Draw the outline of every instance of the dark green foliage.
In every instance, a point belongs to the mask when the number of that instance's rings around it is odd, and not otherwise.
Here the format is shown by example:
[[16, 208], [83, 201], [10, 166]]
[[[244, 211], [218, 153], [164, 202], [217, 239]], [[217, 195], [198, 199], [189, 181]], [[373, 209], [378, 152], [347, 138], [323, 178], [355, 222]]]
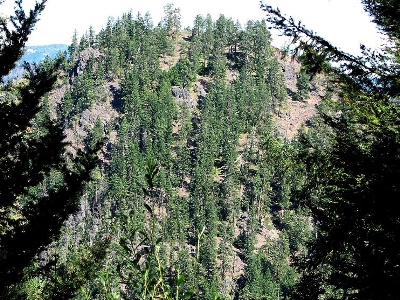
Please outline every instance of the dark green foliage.
[[104, 131], [104, 126], [99, 117], [98, 117], [91, 132], [89, 134], [87, 138], [86, 144], [88, 148], [89, 149], [93, 151], [97, 146], [98, 144], [103, 143], [105, 136]]
[[75, 30], [73, 34], [71, 43], [68, 47], [68, 54], [69, 60], [73, 62], [75, 61], [77, 57], [76, 58], [79, 49], [78, 48], [78, 40], [77, 31]]
[[[341, 116], [322, 115], [325, 121], [332, 126], [335, 140], [328, 149], [324, 145], [316, 144], [311, 132], [303, 137], [302, 142], [305, 148], [303, 154], [305, 163], [311, 167], [314, 174], [324, 174], [327, 167], [330, 173], [324, 177], [310, 177], [310, 186], [319, 185], [317, 192], [324, 196], [317, 201], [312, 194], [308, 203], [318, 223], [318, 240], [310, 249], [310, 253], [319, 253], [310, 262], [314, 263], [305, 265], [307, 272], [321, 272], [318, 261], [321, 257], [325, 257], [326, 265], [330, 266], [330, 276], [326, 280], [329, 285], [341, 290], [350, 298], [362, 299], [368, 295], [371, 299], [380, 299], [384, 294], [386, 299], [395, 299], [397, 294], [396, 283], [398, 279], [395, 269], [400, 257], [391, 250], [396, 248], [399, 240], [398, 231], [400, 220], [395, 208], [398, 200], [396, 177], [400, 174], [394, 166], [399, 165], [398, 156], [399, 150], [398, 133], [394, 126], [399, 112], [397, 108], [374, 99], [372, 104], [370, 99], [365, 98], [352, 104], [343, 103], [340, 108]], [[375, 113], [385, 111], [384, 115]], [[329, 214], [323, 212], [329, 210]]]
[[395, 40], [398, 40], [400, 37], [398, 29], [398, 17], [400, 13], [400, 6], [398, 2], [394, 0], [381, 0], [377, 1], [369, 0], [361, 0], [362, 4], [364, 5], [365, 9], [370, 15], [373, 19], [373, 22], [376, 23], [383, 33], [387, 34]]
[[[196, 16], [191, 36], [180, 42], [180, 53], [174, 53], [175, 40], [179, 35], [179, 10], [168, 4], [161, 24], [154, 28], [150, 15], [125, 14], [116, 20], [110, 19], [105, 28], [97, 34], [90, 29], [80, 40], [75, 36], [69, 49], [68, 66], [72, 69], [84, 51], [98, 51], [99, 56], [89, 59], [83, 72], [62, 81], [70, 83], [57, 113], [66, 126], [78, 133], [82, 113], [110, 100], [110, 92], [119, 117], [103, 124], [100, 118], [86, 129], [85, 145], [90, 150], [112, 130], [118, 137], [109, 142], [100, 165], [92, 173], [97, 179], [87, 187], [81, 201], [81, 211], [71, 217], [63, 230], [63, 238], [50, 249], [61, 255], [50, 276], [37, 275], [24, 286], [40, 282], [43, 297], [61, 296], [79, 299], [153, 299], [157, 297], [180, 299], [318, 299], [318, 294], [325, 298], [362, 299], [396, 299], [398, 244], [399, 222], [395, 207], [398, 196], [398, 148], [397, 63], [379, 64], [385, 59], [398, 58], [396, 46], [384, 55], [356, 58], [342, 52], [292, 20], [282, 20], [280, 13], [269, 8], [278, 28], [286, 24], [287, 33], [296, 38], [309, 37], [312, 43], [300, 43], [304, 70], [298, 76], [298, 100], [305, 100], [309, 94], [309, 75], [328, 70], [341, 90], [340, 101], [322, 102], [319, 107], [320, 114], [294, 143], [284, 141], [275, 130], [271, 115], [282, 107], [287, 97], [282, 68], [270, 43], [271, 38], [265, 21], [249, 21], [244, 28], [222, 15], [214, 22], [210, 16]], [[66, 170], [76, 169], [66, 166], [42, 177], [18, 200], [30, 209], [38, 194], [44, 199], [52, 193], [62, 193], [66, 181], [71, 188], [79, 185], [67, 176]], [[35, 120], [42, 127], [41, 134], [21, 134], [25, 141], [38, 141], [44, 137], [61, 134], [61, 129], [53, 131], [43, 112]], [[388, 1], [363, 3], [379, 12], [378, 24], [386, 30], [395, 17], [385, 17]], [[110, 238], [103, 264], [90, 263], [103, 256], [89, 245]], [[175, 85], [183, 87], [191, 99], [172, 98], [171, 89]], [[6, 93], [11, 100], [20, 98], [28, 89]], [[9, 101], [2, 111], [10, 111], [20, 103]], [[37, 157], [48, 149], [37, 142]], [[167, 59], [178, 63], [161, 68], [160, 63]], [[96, 277], [75, 293], [86, 277]], [[52, 111], [51, 102], [44, 102], [42, 111]], [[33, 180], [29, 167], [22, 180]], [[298, 275], [291, 261], [296, 263], [302, 276], [297, 285]], [[345, 61], [340, 67], [334, 67], [327, 62]], [[46, 175], [50, 172], [49, 168], [32, 171]], [[23, 130], [32, 126], [26, 121], [20, 126]], [[27, 167], [34, 166], [31, 160], [26, 160]], [[7, 186], [14, 184], [15, 178], [7, 182]], [[39, 110], [33, 105], [33, 115]], [[25, 149], [18, 144], [13, 149]], [[53, 166], [61, 164], [56, 158]], [[99, 92], [106, 87], [111, 91]]]
[[[70, 298], [76, 295], [77, 291], [88, 281], [88, 278], [95, 278], [101, 269], [102, 263], [105, 257], [107, 256], [110, 245], [110, 238], [104, 238], [106, 239], [95, 241], [94, 244], [89, 248], [83, 249], [70, 249], [68, 257], [68, 261], [61, 263], [59, 262], [57, 266], [51, 266], [46, 268], [44, 273], [42, 269], [39, 274], [42, 274], [41, 295], [42, 299], [63, 299]], [[55, 260], [51, 262], [55, 264]]]
[[[51, 120], [48, 115], [48, 103], [42, 103], [41, 99], [51, 90], [57, 78], [57, 70], [60, 66], [61, 58], [55, 61], [48, 59], [39, 64], [25, 65], [26, 74], [20, 83], [12, 83], [0, 86], [0, 145], [0, 199], [0, 294], [2, 298], [24, 297], [20, 290], [24, 277], [30, 277], [28, 268], [36, 255], [59, 237], [61, 227], [68, 216], [77, 210], [80, 195], [95, 163], [94, 154], [84, 155], [80, 154], [74, 158], [65, 154], [64, 136], [61, 125]], [[1, 79], [11, 70], [21, 55], [26, 41], [41, 12], [44, 8], [46, 1], [40, 1], [27, 16], [22, 8], [22, 1], [16, 1], [15, 16], [11, 17], [12, 27], [3, 19], [1, 24], [0, 71]], [[52, 174], [53, 180], [48, 179]]]
[[187, 58], [180, 58], [176, 65], [172, 67], [170, 71], [171, 81], [172, 85], [179, 86], [183, 88], [188, 88], [191, 83], [196, 79], [196, 66], [192, 64], [190, 60]]
[[[155, 28], [149, 15], [134, 15], [130, 12], [117, 19], [109, 19], [105, 28], [97, 34], [90, 29], [83, 37], [73, 37], [64, 74], [59, 81], [65, 94], [56, 106], [50, 101], [43, 106], [50, 112], [57, 110], [57, 116], [63, 123], [75, 148], [94, 149], [98, 142], [113, 136], [104, 148], [98, 165], [90, 172], [94, 179], [85, 189], [80, 201], [80, 209], [69, 217], [62, 230], [62, 237], [48, 249], [50, 257], [58, 257], [47, 274], [36, 273], [23, 285], [31, 298], [70, 297], [76, 299], [201, 299], [253, 299], [288, 297], [297, 277], [288, 257], [302, 252], [310, 229], [306, 210], [298, 210], [299, 191], [304, 181], [304, 169], [294, 161], [297, 148], [280, 138], [272, 122], [272, 114], [282, 106], [287, 97], [282, 68], [271, 45], [271, 38], [265, 22], [249, 22], [245, 28], [222, 15], [214, 22], [210, 16], [196, 18], [192, 36], [180, 40], [178, 47], [176, 38], [183, 35], [177, 23], [179, 11], [167, 5], [165, 18]], [[46, 180], [45, 191], [62, 185], [62, 172], [53, 171]], [[181, 87], [185, 97], [172, 97], [172, 85]], [[97, 245], [107, 245], [107, 251], [97, 252]], [[37, 258], [35, 265], [40, 266], [41, 260]]]
[[47, 1], [45, 0], [36, 3], [34, 8], [30, 10], [28, 16], [22, 8], [22, 0], [17, 0], [15, 3], [15, 15], [8, 20], [12, 23], [10, 25], [7, 19], [0, 18], [0, 30], [1, 34], [0, 57], [1, 64], [0, 68], [0, 77], [3, 82], [3, 77], [7, 75], [15, 66], [16, 62], [20, 59], [23, 54], [23, 50], [26, 42], [35, 25], [38, 20], [40, 14], [43, 10]]
[[394, 43], [378, 54], [370, 52], [363, 47], [363, 56], [357, 57], [342, 52], [322, 38], [268, 6], [263, 6], [272, 24], [299, 42], [297, 50], [301, 52], [301, 58], [311, 76], [321, 71], [327, 72], [340, 88], [339, 99], [335, 101], [329, 100], [319, 105], [319, 118], [312, 121], [313, 127], [300, 136], [300, 158], [306, 169], [305, 185], [303, 190], [304, 206], [311, 210], [314, 219], [315, 239], [309, 245], [308, 255], [299, 259], [297, 265], [303, 274], [293, 298], [298, 299], [395, 299], [399, 298], [398, 284], [400, 280], [398, 270], [399, 256], [396, 250], [400, 242], [399, 232], [400, 216], [396, 208], [399, 197], [399, 171], [400, 135], [398, 126], [400, 113], [395, 100], [399, 95], [398, 80], [399, 75], [398, 38], [398, 5], [390, 1], [361, 1], [383, 31], [387, 33]]

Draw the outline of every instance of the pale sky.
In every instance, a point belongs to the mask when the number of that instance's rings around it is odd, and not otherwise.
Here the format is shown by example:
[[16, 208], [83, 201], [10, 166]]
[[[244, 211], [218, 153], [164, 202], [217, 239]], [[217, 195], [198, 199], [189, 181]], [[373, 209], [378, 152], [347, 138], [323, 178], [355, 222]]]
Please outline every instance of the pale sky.
[[[184, 27], [193, 25], [193, 20], [197, 14], [206, 15], [210, 13], [215, 21], [222, 14], [235, 20], [239, 20], [244, 25], [249, 20], [262, 20], [265, 16], [264, 12], [259, 8], [259, 0], [203, 0], [199, 1], [185, 0], [114, 0], [110, 1], [96, 0], [48, 0], [47, 5], [29, 40], [27, 45], [60, 44], [70, 44], [73, 33], [76, 28], [79, 36], [86, 32], [91, 25], [97, 33], [104, 26], [109, 16], [117, 18], [131, 10], [135, 14], [139, 11], [143, 16], [147, 11], [151, 14], [154, 25], [157, 25], [163, 15], [163, 7], [168, 3], [172, 3], [181, 9], [182, 23]], [[280, 8], [281, 12], [292, 16], [297, 20], [301, 20], [305, 25], [344, 50], [353, 53], [358, 52], [360, 42], [374, 48], [378, 43], [379, 37], [373, 24], [369, 22], [370, 18], [362, 9], [360, 0], [264, 0], [265, 3]], [[0, 13], [5, 13], [13, 6], [14, 0], [6, 0], [4, 4], [0, 6]], [[278, 47], [282, 46], [282, 40], [273, 35], [275, 42], [272, 43]], [[24, 6], [32, 7], [34, 0], [24, 0]]]

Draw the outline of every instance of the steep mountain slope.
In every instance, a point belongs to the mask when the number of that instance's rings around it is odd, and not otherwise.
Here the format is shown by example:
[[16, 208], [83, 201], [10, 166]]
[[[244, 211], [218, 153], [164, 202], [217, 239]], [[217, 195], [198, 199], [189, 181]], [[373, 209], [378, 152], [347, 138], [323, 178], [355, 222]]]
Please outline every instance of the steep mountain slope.
[[[303, 101], [296, 100], [293, 96], [289, 97], [285, 107], [280, 111], [276, 115], [275, 121], [278, 128], [285, 138], [290, 139], [294, 138], [301, 126], [306, 125], [309, 120], [316, 114], [316, 107], [325, 94], [325, 87], [326, 83], [323, 82], [323, 78], [319, 78], [311, 83], [309, 87], [310, 91], [309, 97]], [[300, 71], [301, 67], [297, 60], [288, 56], [283, 56], [278, 52], [278, 56], [284, 72], [286, 86], [290, 92], [289, 95], [293, 95], [298, 90], [297, 83], [297, 77]]]
[[[109, 253], [90, 281], [76, 294], [77, 298], [101, 299], [108, 297], [131, 299], [151, 299], [174, 294], [178, 298], [206, 299], [257, 299], [268, 297], [288, 297], [297, 277], [289, 258], [305, 251], [304, 243], [312, 232], [307, 212], [298, 209], [299, 191], [303, 181], [303, 168], [294, 161], [295, 149], [290, 142], [298, 128], [313, 114], [318, 98], [316, 92], [302, 102], [292, 100], [288, 91], [295, 93], [298, 64], [288, 59], [280, 60], [270, 43], [270, 35], [264, 22], [249, 22], [244, 29], [223, 16], [214, 22], [209, 16], [196, 18], [192, 32], [180, 34], [164, 24], [153, 27], [148, 18], [127, 14], [112, 23], [95, 36], [83, 36], [79, 45], [72, 45], [58, 87], [51, 95], [49, 113], [64, 124], [71, 152], [88, 149], [103, 139], [105, 143], [98, 167], [93, 174], [94, 179], [83, 198], [81, 212], [70, 218], [64, 229], [64, 238], [48, 252], [59, 255], [58, 268], [72, 270], [69, 274], [86, 274], [79, 257], [90, 250], [96, 240], [112, 239]], [[68, 276], [59, 278], [58, 292], [67, 291], [74, 279]], [[51, 288], [51, 279], [39, 278], [43, 292]]]

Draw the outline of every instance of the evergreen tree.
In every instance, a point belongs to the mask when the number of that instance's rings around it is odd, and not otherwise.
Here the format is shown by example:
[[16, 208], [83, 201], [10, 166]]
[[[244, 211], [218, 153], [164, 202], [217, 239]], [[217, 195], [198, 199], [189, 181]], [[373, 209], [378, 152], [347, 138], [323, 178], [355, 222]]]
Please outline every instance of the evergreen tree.
[[398, 286], [400, 279], [398, 269], [400, 258], [398, 251], [400, 244], [400, 215], [397, 206], [399, 198], [400, 135], [399, 128], [400, 112], [396, 100], [399, 95], [399, 30], [400, 26], [398, 5], [396, 1], [372, 0], [362, 2], [375, 21], [394, 43], [377, 54], [370, 52], [362, 46], [363, 56], [356, 57], [343, 52], [292, 19], [284, 17], [279, 11], [269, 6], [262, 6], [268, 14], [268, 21], [298, 42], [296, 50], [301, 56], [303, 64], [312, 76], [319, 72], [324, 72], [334, 79], [340, 89], [338, 101], [326, 101], [319, 106], [319, 119], [313, 121], [314, 125], [308, 133], [304, 133], [300, 138], [301, 159], [307, 171], [305, 188], [303, 192], [306, 197], [305, 205], [313, 212], [316, 239], [309, 245], [309, 255], [298, 261], [298, 265], [303, 274], [294, 298], [299, 299], [396, 299], [400, 297]]
[[297, 92], [295, 94], [295, 100], [302, 101], [303, 101], [310, 97], [310, 91], [309, 93], [310, 87], [309, 75], [305, 72], [302, 70], [301, 69], [297, 76], [297, 80], [296, 84], [297, 88]]
[[176, 39], [181, 28], [181, 17], [180, 8], [175, 8], [173, 4], [172, 3], [168, 3], [164, 8], [164, 14], [165, 14], [162, 21], [162, 27], [172, 39]]
[[[57, 78], [58, 61], [53, 62], [49, 60], [38, 65], [25, 65], [26, 73], [21, 84], [9, 83], [0, 85], [0, 277], [0, 299], [11, 299], [20, 292], [18, 286], [24, 278], [24, 271], [36, 255], [58, 237], [64, 220], [77, 209], [79, 196], [96, 162], [91, 155], [80, 155], [74, 158], [65, 154], [64, 134], [60, 125], [53, 122], [48, 117], [42, 122], [42, 128], [35, 127], [34, 121], [41, 108], [41, 98], [50, 91]], [[0, 73], [1, 79], [10, 72], [22, 54], [26, 42], [46, 4], [45, 0], [38, 2], [27, 15], [22, 7], [22, 0], [16, 0], [15, 5], [15, 15], [8, 20], [1, 20], [0, 27]], [[46, 186], [45, 182], [51, 171], [55, 183], [49, 186], [39, 195], [35, 189], [40, 186]]]
[[77, 59], [76, 55], [77, 57], [78, 47], [79, 49], [77, 31], [76, 29], [73, 34], [71, 43], [68, 47], [68, 57], [69, 61], [73, 62]]

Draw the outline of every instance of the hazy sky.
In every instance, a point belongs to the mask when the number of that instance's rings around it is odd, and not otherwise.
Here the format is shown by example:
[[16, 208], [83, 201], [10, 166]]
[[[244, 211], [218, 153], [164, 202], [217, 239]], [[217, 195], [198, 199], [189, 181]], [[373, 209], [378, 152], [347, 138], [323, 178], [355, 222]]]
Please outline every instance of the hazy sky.
[[[110, 1], [102, 0], [48, 0], [46, 8], [42, 14], [41, 18], [28, 42], [29, 45], [48, 44], [54, 44], [58, 43], [69, 44], [75, 28], [80, 36], [92, 25], [96, 32], [105, 26], [109, 16], [116, 18], [131, 10], [135, 13], [140, 12], [144, 14], [149, 11], [155, 25], [159, 22], [163, 14], [163, 7], [168, 3], [172, 3], [181, 9], [183, 27], [192, 26], [194, 18], [197, 14], [205, 15], [209, 12], [215, 20], [221, 14], [239, 21], [244, 25], [249, 20], [262, 20], [266, 14], [259, 8], [259, 0], [203, 0], [199, 1], [185, 0], [114, 0]], [[370, 23], [368, 15], [363, 11], [359, 0], [263, 0], [268, 4], [280, 8], [283, 13], [290, 15], [329, 40], [336, 45], [340, 46], [343, 50], [353, 53], [359, 49], [359, 44], [363, 43], [369, 46], [375, 46], [379, 38], [374, 25]], [[5, 13], [13, 6], [14, 0], [6, 0], [4, 4], [0, 6], [0, 12]], [[24, 0], [24, 6], [32, 7], [34, 0]], [[274, 45], [279, 47], [283, 42], [276, 36]]]

